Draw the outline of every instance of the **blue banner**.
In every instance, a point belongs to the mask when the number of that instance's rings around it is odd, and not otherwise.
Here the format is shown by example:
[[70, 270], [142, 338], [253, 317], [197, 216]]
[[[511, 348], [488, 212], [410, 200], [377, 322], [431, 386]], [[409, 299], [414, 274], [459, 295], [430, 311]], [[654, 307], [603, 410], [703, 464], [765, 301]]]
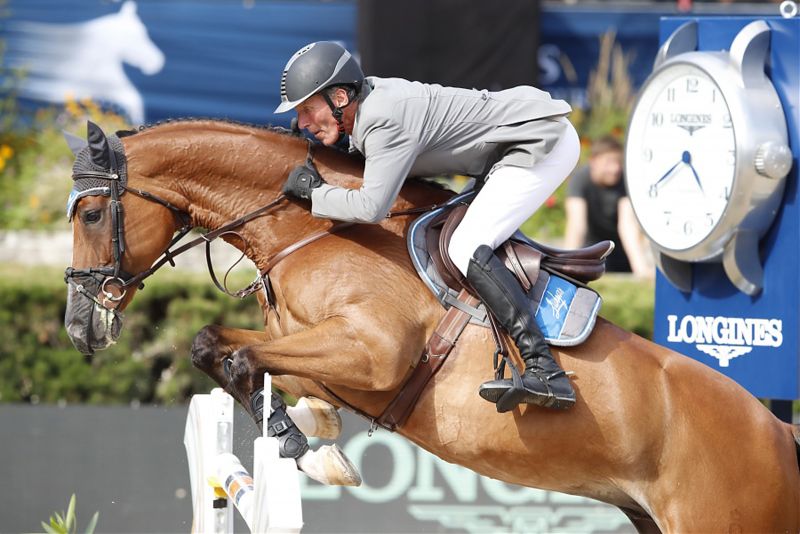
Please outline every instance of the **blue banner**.
[[[279, 76], [288, 58], [304, 44], [318, 40], [333, 40], [357, 51], [356, 32], [357, 8], [356, 1], [225, 1], [179, 0], [166, 3], [158, 0], [111, 2], [96, 0], [9, 0], [10, 17], [1, 21], [0, 36], [6, 40], [5, 65], [22, 69], [25, 73], [18, 93], [24, 102], [61, 104], [67, 99], [90, 98], [123, 113], [135, 124], [170, 118], [193, 116], [221, 117], [249, 122], [288, 125], [291, 116], [271, 113], [279, 101]], [[640, 84], [649, 72], [658, 46], [658, 11], [618, 11], [567, 7], [545, 10], [541, 16], [541, 44], [539, 50], [540, 86], [580, 106], [584, 102], [586, 84], [599, 56], [599, 35], [616, 29], [618, 42], [631, 54], [631, 73], [635, 84]]]
[[6, 40], [5, 64], [25, 71], [19, 93], [22, 98], [34, 102], [62, 103], [68, 98], [80, 99], [88, 97], [120, 110], [135, 123], [149, 122], [167, 118], [194, 116], [221, 117], [257, 123], [288, 124], [289, 116], [273, 116], [272, 112], [279, 101], [279, 83], [282, 70], [289, 57], [304, 44], [318, 40], [333, 40], [355, 50], [355, 6], [354, 2], [318, 1], [172, 1], [142, 0], [117, 3], [95, 0], [10, 0], [11, 17], [3, 21], [1, 36]]

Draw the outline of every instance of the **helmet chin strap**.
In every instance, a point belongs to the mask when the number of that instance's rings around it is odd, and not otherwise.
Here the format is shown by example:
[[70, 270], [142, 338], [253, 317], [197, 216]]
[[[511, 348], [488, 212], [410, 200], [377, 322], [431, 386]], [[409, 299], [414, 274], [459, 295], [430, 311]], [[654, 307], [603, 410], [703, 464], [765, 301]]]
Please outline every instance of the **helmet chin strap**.
[[348, 103], [340, 107], [335, 105], [330, 97], [326, 91], [323, 91], [322, 94], [331, 109], [333, 118], [336, 120], [338, 128], [338, 136], [336, 141], [338, 141], [345, 132], [343, 120], [343, 110], [352, 103], [352, 98], [350, 98], [350, 94], [348, 94]]

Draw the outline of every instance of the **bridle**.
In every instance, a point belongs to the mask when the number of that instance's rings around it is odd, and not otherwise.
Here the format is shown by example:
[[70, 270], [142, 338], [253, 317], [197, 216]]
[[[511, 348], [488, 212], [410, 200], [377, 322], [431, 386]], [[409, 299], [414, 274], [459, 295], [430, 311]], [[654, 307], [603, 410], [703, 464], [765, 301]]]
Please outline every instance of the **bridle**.
[[[114, 307], [124, 298], [130, 287], [144, 288], [143, 281], [167, 263], [175, 267], [174, 258], [197, 245], [205, 243], [208, 268], [213, 281], [220, 290], [232, 296], [241, 296], [242, 292], [232, 293], [219, 281], [214, 273], [210, 256], [210, 243], [217, 238], [229, 234], [235, 235], [244, 241], [243, 237], [234, 230], [248, 222], [264, 215], [288, 197], [282, 194], [264, 206], [201, 236], [173, 250], [174, 246], [193, 228], [190, 215], [159, 196], [127, 185], [127, 171], [123, 162], [119, 162], [115, 150], [109, 149], [109, 169], [100, 171], [83, 169], [74, 169], [72, 177], [74, 181], [84, 180], [99, 181], [108, 185], [100, 188], [94, 187], [85, 191], [79, 196], [110, 195], [110, 206], [112, 233], [111, 237], [114, 265], [110, 266], [91, 267], [84, 269], [75, 269], [69, 266], [65, 271], [65, 283], [75, 285], [76, 291], [103, 307], [109, 309], [108, 302]], [[160, 258], [149, 268], [135, 275], [126, 272], [122, 267], [122, 258], [126, 248], [124, 230], [124, 217], [122, 204], [120, 198], [126, 191], [149, 201], [155, 202], [169, 209], [182, 223]], [[92, 277], [98, 282], [103, 298], [102, 302], [94, 295], [90, 294], [82, 284], [75, 280], [84, 277]], [[308, 140], [307, 163], [313, 160], [313, 144]], [[117, 289], [117, 294], [111, 291], [112, 287]], [[108, 136], [109, 142], [116, 136]]]

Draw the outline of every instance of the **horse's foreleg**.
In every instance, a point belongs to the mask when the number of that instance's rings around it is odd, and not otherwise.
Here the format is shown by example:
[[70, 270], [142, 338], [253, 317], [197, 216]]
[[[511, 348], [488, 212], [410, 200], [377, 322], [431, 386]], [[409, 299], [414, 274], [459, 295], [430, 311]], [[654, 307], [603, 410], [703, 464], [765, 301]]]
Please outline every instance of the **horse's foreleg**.
[[[231, 378], [225, 369], [226, 360], [230, 360], [233, 353], [240, 348], [248, 345], [267, 342], [269, 338], [266, 332], [223, 327], [216, 325], [207, 325], [198, 332], [193, 341], [191, 349], [191, 358], [193, 365], [207, 374], [223, 389], [227, 389]], [[241, 403], [243, 399], [237, 398]]]
[[[275, 412], [271, 415], [268, 424], [281, 429], [271, 433], [281, 441], [281, 454], [295, 458], [299, 468], [309, 476], [321, 483], [335, 485], [358, 486], [361, 482], [361, 475], [337, 445], [327, 445], [315, 450], [308, 449], [304, 434], [335, 440], [341, 429], [341, 420], [335, 407], [320, 399], [300, 396], [296, 407], [286, 406], [280, 398], [270, 391], [269, 398]], [[268, 339], [267, 333], [210, 325], [203, 328], [194, 339], [191, 352], [193, 364], [205, 372], [236, 399], [251, 415], [256, 416], [251, 400], [257, 388], [263, 388], [263, 373], [249, 377], [246, 388], [241, 387], [242, 380], [232, 380], [230, 365], [232, 355], [243, 345], [250, 343], [262, 343]], [[290, 380], [286, 381], [293, 386], [293, 393], [299, 394], [297, 380]], [[290, 428], [295, 425], [301, 434]]]
[[[222, 388], [230, 391], [245, 408], [249, 409], [250, 395], [239, 393], [239, 388], [230, 388], [230, 374], [225, 370], [226, 360], [230, 366], [232, 354], [241, 347], [255, 343], [262, 343], [270, 339], [265, 332], [231, 328], [214, 325], [208, 325], [201, 330], [194, 339], [191, 351], [191, 356], [193, 364], [208, 375]], [[336, 439], [341, 429], [341, 420], [336, 409], [325, 401], [312, 397], [307, 398], [295, 393], [299, 398], [296, 406], [287, 406], [286, 410], [289, 416], [304, 434], [327, 439]], [[262, 386], [260, 379], [256, 379], [258, 387]]]
[[411, 361], [401, 356], [406, 353], [418, 353], [424, 344], [424, 339], [416, 347], [412, 334], [379, 332], [374, 328], [355, 328], [345, 317], [337, 316], [325, 320], [312, 328], [264, 342], [243, 347], [234, 353], [231, 368], [232, 379], [242, 391], [254, 391], [259, 386], [253, 379], [265, 371], [275, 375], [287, 374], [322, 382], [328, 382], [352, 389], [366, 391], [390, 391], [398, 387], [411, 365]]

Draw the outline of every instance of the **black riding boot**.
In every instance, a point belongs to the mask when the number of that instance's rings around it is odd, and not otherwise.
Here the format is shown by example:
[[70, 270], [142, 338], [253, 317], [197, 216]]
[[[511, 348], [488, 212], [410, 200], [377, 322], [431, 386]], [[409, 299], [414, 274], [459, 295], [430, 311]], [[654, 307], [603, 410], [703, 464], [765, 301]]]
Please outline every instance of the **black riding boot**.
[[566, 374], [555, 361], [534, 318], [532, 306], [518, 281], [488, 246], [484, 245], [476, 250], [468, 266], [467, 279], [485, 305], [514, 340], [525, 363], [525, 372], [521, 375], [523, 388], [514, 388], [512, 379], [492, 380], [481, 385], [479, 393], [484, 399], [498, 404], [498, 411], [506, 411], [521, 403], [535, 404], [546, 407], [565, 409], [575, 404], [575, 393]]

